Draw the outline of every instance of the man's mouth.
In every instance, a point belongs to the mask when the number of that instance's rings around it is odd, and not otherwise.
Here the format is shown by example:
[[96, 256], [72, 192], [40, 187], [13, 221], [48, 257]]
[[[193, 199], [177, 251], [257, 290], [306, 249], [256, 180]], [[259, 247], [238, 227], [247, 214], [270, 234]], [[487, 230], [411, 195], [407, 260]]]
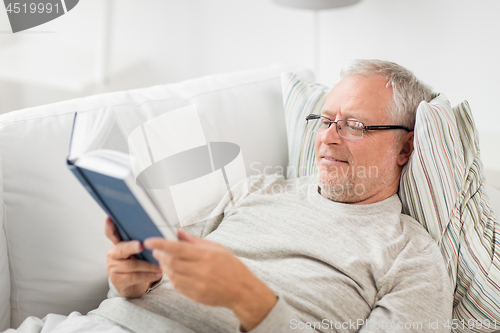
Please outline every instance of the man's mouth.
[[322, 159], [333, 162], [347, 163], [348, 165], [348, 162], [346, 161], [337, 159], [332, 157], [324, 156], [323, 155]]

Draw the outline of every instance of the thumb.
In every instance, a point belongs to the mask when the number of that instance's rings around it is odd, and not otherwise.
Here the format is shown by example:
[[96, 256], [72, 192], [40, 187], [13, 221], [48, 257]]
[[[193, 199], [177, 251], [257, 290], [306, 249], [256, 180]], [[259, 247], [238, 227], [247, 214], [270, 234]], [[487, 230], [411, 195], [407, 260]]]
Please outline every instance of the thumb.
[[184, 241], [191, 243], [198, 243], [202, 241], [203, 240], [199, 238], [192, 235], [188, 233], [182, 229], [178, 229], [178, 232], [179, 240]]

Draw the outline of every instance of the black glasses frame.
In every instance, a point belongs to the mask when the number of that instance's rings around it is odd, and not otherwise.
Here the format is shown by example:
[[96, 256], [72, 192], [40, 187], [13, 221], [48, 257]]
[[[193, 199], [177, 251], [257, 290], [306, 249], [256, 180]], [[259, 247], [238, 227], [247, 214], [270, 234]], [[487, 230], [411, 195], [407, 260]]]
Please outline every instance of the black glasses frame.
[[[383, 130], [402, 129], [408, 131], [406, 132], [411, 132], [412, 130], [405, 126], [395, 125], [381, 125], [365, 126], [362, 122], [358, 121], [356, 121], [362, 124], [363, 124], [363, 133], [368, 130]], [[317, 120], [323, 118], [327, 120], [328, 122], [328, 130], [334, 122], [337, 126], [338, 121], [348, 121], [346, 120], [333, 121], [328, 118], [324, 116], [314, 114], [310, 114], [306, 117], [306, 121], [313, 120]], [[338, 132], [338, 127], [337, 130]]]

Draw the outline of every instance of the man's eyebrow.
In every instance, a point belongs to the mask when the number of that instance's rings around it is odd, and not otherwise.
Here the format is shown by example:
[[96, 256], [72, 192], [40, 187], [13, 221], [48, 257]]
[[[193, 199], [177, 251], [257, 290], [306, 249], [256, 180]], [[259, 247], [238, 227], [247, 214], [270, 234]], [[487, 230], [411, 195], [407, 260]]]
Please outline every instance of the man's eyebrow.
[[[356, 113], [352, 111], [345, 111], [347, 112], [342, 112], [342, 119], [351, 119], [358, 120], [362, 122], [366, 121], [366, 118], [361, 116]], [[321, 115], [326, 116], [326, 117], [332, 119], [330, 118], [334, 115], [329, 111], [327, 110], [322, 110], [321, 113]]]

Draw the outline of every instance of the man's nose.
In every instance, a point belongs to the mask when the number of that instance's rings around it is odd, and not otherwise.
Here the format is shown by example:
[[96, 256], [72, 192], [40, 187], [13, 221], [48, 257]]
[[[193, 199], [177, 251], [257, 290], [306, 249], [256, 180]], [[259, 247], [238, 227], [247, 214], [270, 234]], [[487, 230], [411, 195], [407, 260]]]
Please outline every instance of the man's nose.
[[329, 128], [324, 130], [320, 133], [317, 134], [321, 135], [321, 141], [325, 144], [337, 143], [337, 144], [342, 142], [342, 138], [339, 135], [337, 129], [337, 124], [333, 122]]

